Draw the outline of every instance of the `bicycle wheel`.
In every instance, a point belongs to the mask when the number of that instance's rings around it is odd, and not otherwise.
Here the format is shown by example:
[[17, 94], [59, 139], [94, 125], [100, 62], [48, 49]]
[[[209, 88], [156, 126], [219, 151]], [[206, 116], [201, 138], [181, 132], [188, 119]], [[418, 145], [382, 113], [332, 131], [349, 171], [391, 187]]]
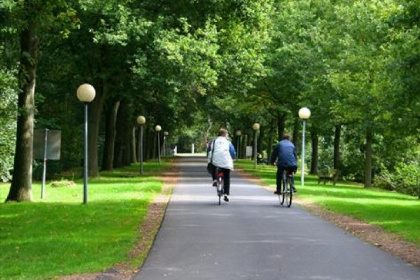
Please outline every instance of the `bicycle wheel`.
[[283, 173], [282, 184], [281, 189], [279, 195], [279, 199], [280, 205], [283, 205], [285, 200], [286, 193], [285, 192], [285, 187], [287, 182], [286, 178], [285, 173]]
[[291, 179], [289, 175], [287, 175], [285, 187], [284, 193], [285, 191], [285, 196], [286, 206], [289, 207], [291, 206], [292, 202], [293, 193]]
[[218, 204], [221, 205], [221, 201], [224, 194], [224, 182], [222, 177], [219, 177], [217, 183], [217, 190], [218, 200]]

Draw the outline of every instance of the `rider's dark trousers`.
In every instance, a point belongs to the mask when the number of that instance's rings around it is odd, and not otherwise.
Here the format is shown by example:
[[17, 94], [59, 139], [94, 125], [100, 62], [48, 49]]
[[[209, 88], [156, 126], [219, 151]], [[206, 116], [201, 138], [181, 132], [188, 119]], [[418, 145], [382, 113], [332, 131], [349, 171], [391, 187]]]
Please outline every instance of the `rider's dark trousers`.
[[[224, 192], [226, 195], [230, 195], [230, 169], [219, 168], [222, 170], [224, 182]], [[217, 169], [216, 167], [213, 176], [214, 181], [216, 178], [217, 180], [217, 173], [216, 175]]]
[[[297, 168], [298, 167], [292, 166], [294, 167], [277, 166], [276, 181], [276, 190], [277, 192], [281, 192], [281, 186], [283, 179], [283, 174], [284, 170], [289, 169], [290, 169], [294, 172], [296, 172]], [[294, 179], [292, 176], [292, 178], [294, 184]]]

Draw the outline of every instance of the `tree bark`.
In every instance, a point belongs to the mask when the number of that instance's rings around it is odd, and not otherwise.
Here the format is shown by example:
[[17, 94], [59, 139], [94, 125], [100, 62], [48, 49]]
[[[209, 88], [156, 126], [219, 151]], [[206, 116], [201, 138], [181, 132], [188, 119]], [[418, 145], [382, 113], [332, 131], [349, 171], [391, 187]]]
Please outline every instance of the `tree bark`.
[[114, 154], [115, 141], [116, 129], [116, 123], [117, 115], [120, 103], [120, 101], [116, 101], [112, 106], [112, 107], [106, 115], [107, 120], [106, 125], [105, 136], [104, 151], [102, 169], [105, 170], [113, 170]]
[[131, 162], [136, 163], [141, 161], [139, 161], [140, 153], [140, 129], [138, 126], [136, 129], [135, 125], [132, 129], [132, 136], [131, 147], [132, 145], [131, 152]]
[[276, 141], [274, 139], [275, 135], [275, 131], [274, 126], [270, 125], [270, 128], [268, 141], [267, 154], [267, 158], [269, 159], [273, 150], [273, 145], [274, 145]]
[[100, 123], [104, 100], [104, 96], [106, 95], [107, 87], [105, 83], [100, 87], [96, 88], [96, 95], [94, 99], [89, 106], [90, 110], [89, 119], [89, 124], [88, 131], [89, 129], [88, 142], [88, 160], [89, 158], [88, 175], [91, 177], [99, 177], [99, 166], [98, 159], [99, 161], [98, 153], [99, 155], [98, 147], [99, 139]]
[[366, 141], [365, 160], [365, 188], [370, 188], [372, 185], [372, 158], [373, 152], [372, 148], [373, 138], [373, 134], [372, 130], [368, 128], [366, 134]]
[[311, 161], [310, 174], [317, 174], [318, 172], [318, 160], [319, 156], [318, 149], [319, 144], [318, 146], [319, 141], [318, 137], [318, 133], [314, 131], [311, 131], [312, 148]]
[[13, 177], [10, 190], [8, 195], [6, 201], [32, 201], [32, 172], [33, 150], [34, 111], [35, 106], [34, 101], [36, 74], [38, 47], [38, 39], [35, 33], [35, 28], [34, 24], [29, 23], [28, 27], [21, 32], [20, 39], [21, 52], [20, 57], [20, 67], [19, 71], [20, 89], [18, 100], [18, 112], [17, 121], [16, 144], [14, 162]]
[[334, 160], [333, 158], [334, 169], [339, 169], [341, 168], [340, 157], [340, 149], [341, 131], [341, 126], [340, 124], [335, 126], [334, 145]]
[[301, 153], [302, 147], [300, 147], [299, 143], [299, 139], [300, 123], [299, 119], [295, 119], [294, 124], [294, 128], [292, 137], [292, 141], [296, 148], [296, 151], [299, 153]]
[[132, 122], [126, 121], [126, 123], [124, 127], [124, 138], [123, 153], [122, 162], [123, 166], [129, 166], [132, 162], [132, 142], [131, 140], [133, 131], [133, 127], [132, 123], [134, 123], [134, 121]]
[[125, 164], [123, 164], [124, 160], [124, 154], [125, 142], [128, 140], [124, 138], [126, 134], [125, 132], [125, 128], [127, 120], [127, 106], [126, 102], [122, 101], [120, 104], [120, 107], [117, 115], [116, 124], [115, 148], [114, 151], [114, 159], [113, 166], [116, 168], [121, 167]]
[[282, 115], [278, 115], [277, 120], [278, 139], [280, 141], [282, 138], [285, 130], [285, 126], [286, 114], [280, 114]]
[[265, 127], [261, 125], [258, 135], [257, 144], [257, 153], [260, 153], [262, 155], [263, 150], [263, 145], [265, 137]]

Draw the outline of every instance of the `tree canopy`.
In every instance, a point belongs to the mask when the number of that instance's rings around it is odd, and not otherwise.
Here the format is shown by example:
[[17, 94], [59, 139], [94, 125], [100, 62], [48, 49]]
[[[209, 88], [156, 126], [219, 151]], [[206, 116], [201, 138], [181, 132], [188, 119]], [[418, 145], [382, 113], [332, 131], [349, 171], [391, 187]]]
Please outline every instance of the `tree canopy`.
[[[399, 0], [338, 1], [332, 0], [260, 0], [210, 1], [194, 0], [172, 1], [99, 0], [83, 1], [7, 1], [0, 2], [0, 122], [5, 129], [0, 133], [0, 174], [3, 181], [13, 180], [7, 201], [31, 201], [31, 184], [33, 175], [33, 131], [36, 127], [62, 130], [62, 159], [55, 165], [56, 172], [79, 167], [82, 157], [83, 106], [76, 98], [76, 88], [85, 81], [95, 86], [97, 95], [89, 107], [89, 176], [99, 176], [99, 170], [136, 163], [137, 128], [136, 119], [140, 114], [146, 117], [146, 159], [156, 155], [155, 126], [160, 125], [169, 135], [167, 141], [183, 150], [194, 142], [199, 150], [204, 150], [206, 141], [222, 126], [227, 127], [233, 137], [242, 137], [240, 150], [253, 141], [252, 123], [258, 122], [262, 125], [258, 146], [259, 152], [269, 152], [273, 143], [284, 133], [291, 133], [297, 146], [301, 124], [297, 114], [300, 107], [310, 107], [313, 116], [308, 120], [311, 173], [326, 168], [339, 168], [346, 179], [362, 181], [368, 188], [396, 170], [412, 167], [418, 172], [420, 86], [419, 1]], [[241, 136], [234, 134], [241, 129]]]

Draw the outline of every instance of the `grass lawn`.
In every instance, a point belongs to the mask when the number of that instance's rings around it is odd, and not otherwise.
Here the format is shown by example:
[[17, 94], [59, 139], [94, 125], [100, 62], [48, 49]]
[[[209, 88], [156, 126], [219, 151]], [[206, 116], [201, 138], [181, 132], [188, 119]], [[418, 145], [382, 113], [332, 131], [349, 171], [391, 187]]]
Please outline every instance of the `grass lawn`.
[[[147, 207], [156, 194], [161, 192], [163, 183], [158, 176], [162, 169], [169, 166], [170, 162], [164, 162], [160, 165], [156, 163], [144, 163], [144, 175], [140, 176], [138, 165], [109, 172], [102, 172], [100, 178], [89, 178], [88, 191], [88, 203], [83, 205], [83, 180], [79, 179], [72, 184], [66, 184], [66, 180], [60, 181], [61, 186], [53, 187], [50, 181], [46, 183], [44, 199], [40, 200], [41, 192], [41, 183], [33, 183], [34, 202], [18, 203], [0, 203], [0, 279], [51, 279], [61, 275], [100, 272], [118, 263], [129, 262], [130, 267], [138, 267], [144, 259], [131, 259], [128, 254], [135, 245], [136, 241], [140, 238], [139, 227], [147, 211]], [[10, 184], [0, 184], [0, 202], [5, 201], [10, 187]]]
[[[301, 178], [299, 172], [295, 177], [295, 184], [298, 190], [296, 194], [297, 197], [320, 206], [327, 210], [337, 213], [348, 215], [371, 224], [377, 225], [390, 232], [397, 234], [403, 239], [414, 243], [420, 246], [420, 200], [416, 197], [375, 189], [366, 189], [362, 185], [349, 182], [339, 182], [334, 186], [330, 183], [318, 185], [318, 177], [310, 175], [305, 175], [304, 187], [301, 186]], [[240, 160], [235, 162], [235, 166], [262, 179], [265, 184], [275, 189], [276, 179], [276, 167], [265, 165], [259, 165], [255, 169], [252, 160]]]

